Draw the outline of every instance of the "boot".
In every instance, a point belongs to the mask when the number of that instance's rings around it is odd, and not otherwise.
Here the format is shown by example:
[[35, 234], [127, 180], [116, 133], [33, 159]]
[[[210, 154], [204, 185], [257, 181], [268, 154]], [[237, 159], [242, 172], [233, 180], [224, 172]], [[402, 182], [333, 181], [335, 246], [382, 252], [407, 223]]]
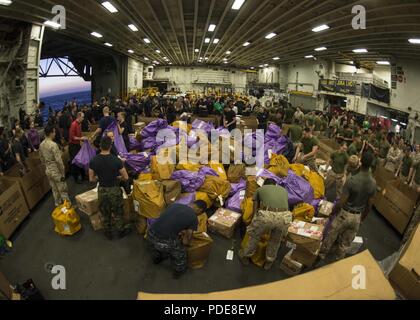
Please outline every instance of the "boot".
[[187, 269], [186, 269], [182, 271], [174, 271], [173, 274], [173, 279], [177, 280], [179, 279], [186, 273]]
[[244, 256], [244, 253], [242, 249], [241, 249], [238, 254], [238, 256], [240, 260], [241, 263], [245, 266], [249, 266], [250, 262], [250, 259]]
[[275, 262], [267, 262], [269, 261], [265, 262], [264, 267], [264, 269], [268, 271], [269, 269], [270, 271], [272, 267], [274, 263]]

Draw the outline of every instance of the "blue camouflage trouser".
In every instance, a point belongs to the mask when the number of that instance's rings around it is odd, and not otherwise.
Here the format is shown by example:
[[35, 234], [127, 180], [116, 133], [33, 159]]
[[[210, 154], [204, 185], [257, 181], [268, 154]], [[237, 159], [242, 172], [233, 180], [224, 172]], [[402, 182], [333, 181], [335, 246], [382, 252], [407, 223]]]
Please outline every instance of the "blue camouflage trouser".
[[153, 259], [164, 259], [169, 257], [171, 259], [172, 267], [176, 272], [184, 272], [188, 268], [187, 259], [187, 252], [185, 248], [179, 239], [163, 239], [155, 235], [153, 232], [149, 231], [148, 234], [148, 240], [152, 247], [153, 251]]

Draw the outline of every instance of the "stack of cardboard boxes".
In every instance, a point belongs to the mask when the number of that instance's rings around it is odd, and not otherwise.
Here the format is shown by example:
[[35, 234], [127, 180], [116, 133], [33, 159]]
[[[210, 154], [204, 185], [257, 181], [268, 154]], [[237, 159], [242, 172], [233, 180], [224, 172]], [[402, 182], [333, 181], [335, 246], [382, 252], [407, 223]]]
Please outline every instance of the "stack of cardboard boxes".
[[389, 275], [389, 279], [399, 293], [401, 293], [404, 298], [409, 299], [416, 300], [420, 299], [420, 225], [418, 225], [403, 249], [399, 260]]
[[42, 165], [36, 152], [25, 160], [29, 171], [23, 174], [18, 165], [13, 166], [0, 180], [0, 233], [8, 239], [28, 215], [30, 211], [34, 208], [51, 189], [48, 179], [45, 172], [45, 166]]
[[[97, 189], [93, 189], [77, 196], [76, 197], [76, 201], [78, 209], [89, 217], [92, 227], [96, 232], [103, 229], [102, 219], [99, 207], [98, 193]], [[135, 216], [132, 196], [123, 192], [124, 203], [123, 205], [124, 215], [124, 219], [127, 223], [131, 223], [135, 221]]]
[[389, 221], [400, 234], [404, 233], [413, 215], [419, 199], [419, 195], [415, 190], [394, 177], [393, 173], [380, 166], [375, 173], [375, 178], [377, 183], [378, 191], [375, 196], [374, 201], [374, 205], [378, 211]]
[[239, 225], [242, 215], [238, 213], [224, 208], [219, 208], [213, 216], [209, 218], [208, 222], [210, 231], [217, 233], [229, 239], [231, 239], [234, 235], [236, 227]]
[[291, 249], [288, 255], [286, 255], [282, 262], [281, 269], [290, 275], [295, 275], [300, 273], [304, 267], [311, 267], [315, 262], [319, 254], [321, 247], [323, 237], [324, 227], [323, 225], [310, 223], [296, 220], [289, 227], [287, 238], [287, 247]]

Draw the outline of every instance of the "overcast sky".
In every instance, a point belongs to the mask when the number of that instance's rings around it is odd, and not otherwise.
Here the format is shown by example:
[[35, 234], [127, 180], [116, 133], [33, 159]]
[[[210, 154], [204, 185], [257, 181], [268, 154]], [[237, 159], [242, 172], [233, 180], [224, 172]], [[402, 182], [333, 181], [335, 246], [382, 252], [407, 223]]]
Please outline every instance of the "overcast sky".
[[[52, 77], [48, 78], [40, 78], [40, 94], [41, 98], [58, 95], [77, 92], [87, 91], [91, 91], [91, 82], [85, 82], [82, 78], [78, 77]], [[62, 74], [61, 70], [53, 63], [49, 72], [49, 75], [57, 75]], [[41, 64], [44, 71], [46, 70], [47, 66], [47, 61], [42, 59]]]

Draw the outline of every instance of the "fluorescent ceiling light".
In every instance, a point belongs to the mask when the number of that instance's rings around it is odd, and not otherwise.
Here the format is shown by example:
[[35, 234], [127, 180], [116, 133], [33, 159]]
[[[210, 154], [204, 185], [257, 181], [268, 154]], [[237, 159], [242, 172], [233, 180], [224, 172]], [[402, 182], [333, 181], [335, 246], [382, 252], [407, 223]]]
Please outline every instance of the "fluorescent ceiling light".
[[407, 126], [407, 124], [402, 122], [400, 124], [404, 126]]
[[[52, 21], [46, 21], [45, 20], [44, 25], [55, 29], [59, 29], [61, 26], [60, 24]], [[1, 1], [0, 3], [1, 5]]]
[[314, 32], [320, 32], [331, 28], [329, 26], [324, 24], [325, 25], [321, 25], [316, 27], [311, 30]]
[[199, 49], [195, 49], [195, 52], [198, 53], [199, 53]]
[[108, 43], [104, 43], [104, 45], [109, 47], [113, 47], [113, 45], [112, 44], [107, 42]]
[[413, 39], [409, 39], [408, 41], [413, 44], [420, 44], [420, 38], [411, 38]]
[[242, 6], [244, 4], [245, 0], [235, 0], [235, 1], [232, 6], [232, 9], [235, 10], [239, 10]]
[[149, 58], [145, 57], [144, 58], [145, 61], [149, 61]]
[[154, 51], [157, 53], [160, 54], [162, 52], [158, 49]]
[[212, 39], [208, 38], [205, 38], [205, 43], [210, 43], [210, 40]]
[[129, 29], [133, 31], [134, 32], [140, 31], [139, 30], [134, 24], [130, 24], [129, 26], [128, 24]]
[[379, 65], [390, 65], [390, 62], [388, 61], [377, 61], [376, 63]]
[[155, 60], [155, 61], [152, 62], [155, 64], [159, 64], [159, 62]]
[[115, 6], [108, 1], [102, 3], [102, 7], [103, 5], [109, 12], [114, 13], [118, 12], [118, 11]]
[[92, 32], [91, 35], [97, 38], [101, 38], [104, 37], [100, 34], [96, 32]]
[[354, 63], [354, 61], [350, 61], [349, 63], [353, 65]]
[[306, 59], [310, 59], [315, 57], [312, 55], [309, 55], [305, 56]]
[[270, 39], [274, 38], [277, 34], [275, 33], [271, 33], [269, 34], [265, 37], [266, 39]]
[[325, 47], [318, 47], [320, 48], [317, 48], [314, 50], [319, 52], [320, 51], [324, 51], [328, 49]]
[[242, 45], [245, 47], [249, 46], [251, 43], [250, 42], [246, 42]]
[[395, 119], [391, 119], [391, 121], [396, 122], [397, 122], [399, 121]]
[[133, 54], [134, 54], [134, 51], [130, 49], [129, 48], [128, 53]]
[[263, 65], [259, 65], [259, 68], [263, 68], [265, 66]]
[[380, 117], [384, 119], [389, 119], [386, 117], [381, 115]]
[[224, 61], [224, 64], [228, 64], [228, 61]]
[[151, 42], [148, 38], [144, 38], [143, 40], [146, 44], [150, 44]]
[[204, 60], [208, 60], [210, 58], [206, 57], [205, 56]]
[[8, 6], [12, 4], [12, 1], [10, 0], [0, 0], [0, 5]]
[[229, 59], [225, 58], [222, 60], [226, 61]]
[[254, 67], [250, 67], [251, 70], [254, 70], [256, 68]]
[[273, 60], [277, 61], [277, 60], [281, 59], [278, 57], [274, 57]]
[[265, 68], [266, 67], [270, 66], [268, 64], [264, 64]]
[[210, 24], [208, 30], [210, 32], [214, 32], [215, 28], [216, 30], [216, 25], [214, 24]]
[[230, 51], [227, 51], [226, 54], [229, 55], [233, 52]]
[[214, 39], [213, 43], [215, 44], [219, 43], [220, 40], [216, 38], [217, 39]]
[[354, 49], [353, 52], [356, 53], [366, 53], [369, 51], [366, 49]]

